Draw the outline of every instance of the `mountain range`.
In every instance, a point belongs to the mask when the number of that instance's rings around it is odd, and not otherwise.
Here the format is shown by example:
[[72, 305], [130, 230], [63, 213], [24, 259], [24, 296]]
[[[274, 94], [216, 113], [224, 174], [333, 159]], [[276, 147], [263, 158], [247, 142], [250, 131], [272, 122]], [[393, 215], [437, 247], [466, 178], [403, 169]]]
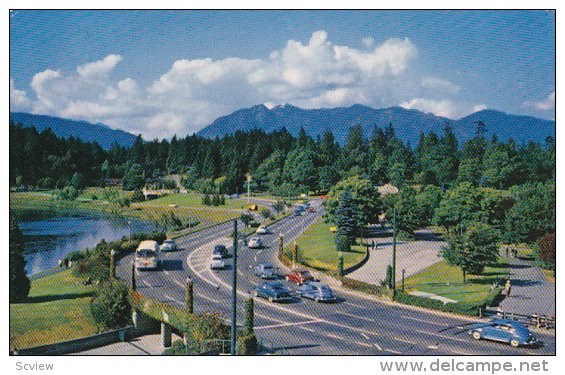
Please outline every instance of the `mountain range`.
[[342, 144], [345, 142], [350, 127], [354, 125], [362, 125], [365, 136], [370, 136], [375, 125], [383, 127], [391, 123], [397, 136], [405, 142], [409, 141], [413, 147], [417, 144], [420, 132], [442, 134], [445, 123], [450, 122], [455, 134], [461, 143], [476, 135], [477, 121], [483, 121], [487, 128], [486, 137], [496, 134], [499, 140], [506, 141], [511, 137], [518, 143], [533, 141], [544, 143], [547, 136], [555, 136], [555, 122], [528, 116], [515, 115], [493, 110], [482, 110], [457, 120], [439, 116], [413, 109], [407, 109], [400, 107], [377, 109], [358, 104], [348, 107], [313, 109], [303, 109], [287, 104], [269, 109], [264, 105], [257, 105], [250, 108], [238, 110], [229, 115], [218, 118], [213, 123], [199, 131], [197, 134], [209, 138], [233, 133], [238, 130], [249, 130], [257, 128], [269, 132], [285, 127], [292, 135], [297, 135], [302, 126], [309, 135], [314, 137], [321, 135], [328, 129], [332, 131], [337, 141]]
[[[486, 137], [496, 134], [499, 140], [506, 141], [512, 137], [518, 144], [532, 140], [543, 144], [547, 136], [555, 136], [555, 121], [541, 119], [529, 116], [514, 115], [494, 110], [482, 110], [457, 120], [439, 116], [413, 109], [407, 109], [400, 107], [377, 109], [358, 104], [348, 107], [313, 109], [303, 109], [288, 104], [271, 108], [262, 104], [238, 110], [226, 116], [220, 117], [196, 134], [209, 138], [221, 137], [242, 130], [260, 129], [266, 132], [271, 132], [285, 127], [290, 133], [296, 136], [302, 126], [308, 134], [314, 137], [321, 135], [328, 129], [332, 131], [337, 141], [344, 144], [350, 127], [357, 124], [362, 126], [366, 137], [371, 135], [375, 125], [381, 127], [392, 124], [398, 138], [416, 147], [420, 132], [427, 133], [433, 132], [440, 135], [446, 122], [450, 124], [460, 143], [472, 138], [476, 133], [476, 122], [481, 121], [485, 123], [487, 128]], [[39, 132], [50, 127], [57, 136], [67, 138], [71, 136], [88, 142], [94, 141], [100, 144], [103, 148], [108, 149], [115, 143], [127, 147], [134, 143], [136, 136], [123, 130], [113, 129], [101, 123], [94, 124], [87, 122], [19, 112], [10, 112], [10, 119], [27, 127], [34, 126]]]
[[115, 143], [125, 147], [129, 147], [134, 143], [136, 136], [130, 133], [117, 129], [113, 129], [101, 123], [94, 124], [84, 121], [79, 121], [48, 116], [19, 112], [10, 112], [10, 120], [17, 124], [20, 123], [25, 127], [34, 127], [40, 132], [50, 127], [57, 136], [65, 138], [73, 137], [78, 138], [86, 142], [97, 142], [103, 149], [109, 149]]

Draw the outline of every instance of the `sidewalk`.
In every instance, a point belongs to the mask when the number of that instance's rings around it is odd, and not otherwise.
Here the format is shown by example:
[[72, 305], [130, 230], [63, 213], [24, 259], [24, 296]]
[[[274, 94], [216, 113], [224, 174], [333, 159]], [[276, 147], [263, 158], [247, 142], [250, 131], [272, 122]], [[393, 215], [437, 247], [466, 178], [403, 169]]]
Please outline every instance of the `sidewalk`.
[[[441, 260], [438, 256], [443, 246], [447, 243], [440, 240], [429, 230], [416, 231], [416, 240], [412, 241], [401, 241], [397, 240], [396, 273], [396, 279], [401, 280], [403, 268], [407, 277], [421, 270], [434, 264]], [[370, 255], [367, 263], [357, 270], [347, 275], [349, 278], [376, 285], [386, 278], [386, 270], [388, 265], [392, 263], [392, 237], [387, 237], [369, 238], [367, 242], [375, 241], [378, 245], [376, 250], [370, 250]]]
[[[138, 337], [128, 342], [122, 342], [111, 344], [106, 346], [72, 354], [73, 355], [150, 355], [161, 355], [165, 349], [161, 344], [161, 334], [155, 334], [153, 335], [149, 335]], [[177, 335], [173, 334], [172, 341], [173, 342], [182, 338]]]
[[548, 282], [545, 278], [541, 269], [533, 264], [533, 261], [524, 260], [519, 258], [508, 258], [511, 284], [511, 291], [510, 296], [505, 298], [499, 305], [505, 312], [528, 315], [535, 314], [540, 315], [555, 316], [556, 312], [556, 303], [555, 284]]

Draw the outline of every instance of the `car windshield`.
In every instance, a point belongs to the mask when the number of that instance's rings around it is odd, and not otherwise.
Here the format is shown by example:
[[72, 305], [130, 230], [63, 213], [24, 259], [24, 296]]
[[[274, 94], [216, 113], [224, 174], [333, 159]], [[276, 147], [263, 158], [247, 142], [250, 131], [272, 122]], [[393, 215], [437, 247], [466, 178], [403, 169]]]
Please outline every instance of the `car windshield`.
[[147, 249], [141, 249], [137, 251], [137, 257], [142, 258], [151, 258], [156, 256], [156, 255], [155, 251]]

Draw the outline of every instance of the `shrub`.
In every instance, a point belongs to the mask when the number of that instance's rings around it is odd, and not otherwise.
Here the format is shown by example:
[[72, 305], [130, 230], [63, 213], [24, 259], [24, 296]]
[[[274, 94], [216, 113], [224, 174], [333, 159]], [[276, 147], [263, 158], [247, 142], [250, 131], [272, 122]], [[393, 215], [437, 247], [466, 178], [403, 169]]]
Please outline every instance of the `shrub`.
[[351, 250], [351, 242], [350, 238], [346, 235], [342, 234], [339, 234], [335, 236], [335, 240], [336, 246], [338, 252], [350, 252]]
[[256, 355], [258, 347], [257, 338], [254, 333], [238, 337], [237, 342], [237, 349], [238, 355]]
[[168, 348], [163, 351], [163, 355], [186, 355], [187, 353], [187, 348], [183, 341], [181, 340], [177, 340], [172, 343], [172, 344], [170, 348]]
[[392, 288], [392, 284], [393, 272], [392, 266], [389, 264], [388, 266], [387, 264], [386, 275], [384, 282], [385, 286], [389, 288]]
[[271, 217], [271, 211], [269, 209], [265, 208], [260, 211], [261, 216], [266, 219], [267, 219]]
[[345, 277], [341, 277], [342, 285], [348, 288], [360, 291], [366, 293], [384, 297], [389, 295], [389, 291], [385, 287], [367, 283]]
[[480, 303], [447, 303], [445, 304], [438, 300], [415, 296], [405, 293], [397, 292], [394, 300], [400, 303], [432, 309], [448, 312], [457, 313], [470, 316], [477, 316], [480, 308], [484, 310], [486, 303], [478, 304]]
[[85, 251], [75, 250], [77, 251], [73, 251], [67, 254], [63, 260], [65, 262], [72, 261], [74, 262], [86, 258], [87, 254]]
[[538, 254], [539, 259], [542, 263], [542, 267], [550, 269], [555, 269], [556, 257], [556, 235], [554, 231], [545, 235], [538, 240], [537, 243], [539, 249]]
[[127, 325], [131, 323], [131, 311], [132, 311], [128, 287], [124, 284], [119, 282], [109, 281], [100, 285], [97, 289], [90, 305], [95, 322], [103, 329], [116, 329]]

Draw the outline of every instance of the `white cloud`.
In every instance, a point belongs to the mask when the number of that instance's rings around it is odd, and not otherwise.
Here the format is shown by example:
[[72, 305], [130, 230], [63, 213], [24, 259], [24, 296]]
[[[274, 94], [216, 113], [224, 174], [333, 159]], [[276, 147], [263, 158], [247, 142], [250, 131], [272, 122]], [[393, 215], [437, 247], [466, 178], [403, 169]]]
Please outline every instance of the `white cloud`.
[[423, 78], [421, 82], [422, 87], [436, 93], [440, 93], [455, 94], [459, 93], [460, 87], [454, 84], [449, 81], [439, 78], [435, 77], [428, 77]]
[[[287, 103], [307, 108], [346, 106], [358, 103], [380, 107], [396, 105], [401, 101], [406, 108], [416, 108], [449, 117], [457, 112], [455, 104], [448, 100], [422, 99], [430, 86], [441, 87], [444, 93], [454, 92], [456, 85], [437, 78], [421, 79], [414, 64], [419, 52], [414, 44], [408, 39], [391, 38], [378, 45], [368, 39], [364, 40], [365, 48], [360, 49], [332, 44], [324, 30], [313, 33], [307, 43], [290, 39], [282, 48], [272, 51], [266, 59], [245, 59], [233, 57], [217, 60], [209, 58], [197, 59], [182, 59], [174, 62], [169, 69], [146, 86], [142, 86], [132, 78], [110, 75], [123, 58], [116, 54], [109, 55], [98, 61], [88, 62], [69, 72], [46, 70], [35, 75], [31, 83], [34, 94], [29, 96], [31, 111], [103, 123], [152, 138], [170, 137], [174, 134], [183, 135], [197, 131], [217, 118], [238, 109], [261, 103], [278, 104]], [[16, 94], [13, 98], [26, 98], [25, 94], [11, 87]]]
[[456, 107], [452, 101], [448, 100], [433, 100], [421, 98], [415, 98], [408, 101], [404, 102], [399, 105], [402, 107], [408, 109], [417, 109], [426, 112], [431, 113], [437, 116], [441, 116], [453, 119], [456, 117], [458, 112]]
[[370, 36], [362, 38], [362, 42], [365, 47], [369, 48], [373, 46], [374, 44], [374, 39], [371, 37]]
[[13, 78], [10, 78], [10, 111], [28, 111], [31, 107], [31, 102], [27, 96], [27, 94], [24, 90], [20, 90], [16, 88]]
[[102, 60], [97, 61], [88, 63], [77, 67], [78, 74], [82, 77], [97, 77], [102, 76], [107, 74], [114, 69], [117, 64], [123, 59], [120, 55], [111, 54], [107, 56]]
[[556, 99], [556, 95], [555, 91], [553, 91], [544, 99], [538, 102], [531, 102], [529, 101], [524, 103], [524, 106], [528, 107], [532, 107], [542, 111], [554, 110], [555, 108]]
[[479, 104], [474, 106], [471, 113], [473, 113], [485, 110], [488, 108], [485, 104]]

